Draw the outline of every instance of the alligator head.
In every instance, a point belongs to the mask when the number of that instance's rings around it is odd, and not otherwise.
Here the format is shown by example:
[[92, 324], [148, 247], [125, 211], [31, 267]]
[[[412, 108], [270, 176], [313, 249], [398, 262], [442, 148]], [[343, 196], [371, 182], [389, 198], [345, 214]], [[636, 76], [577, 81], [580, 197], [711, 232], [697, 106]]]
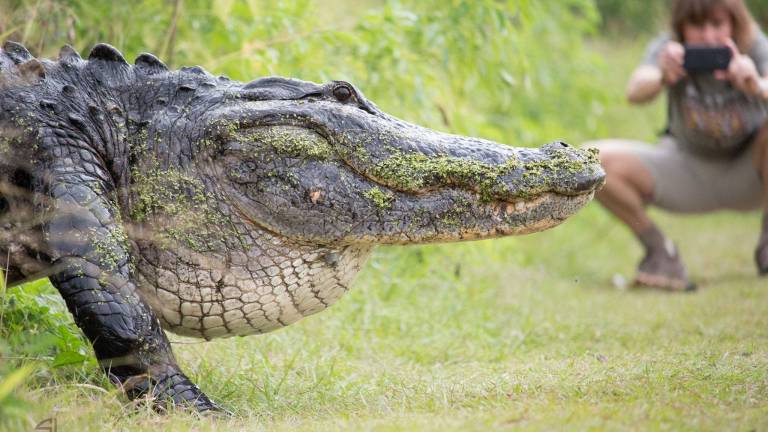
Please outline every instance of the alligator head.
[[[142, 80], [145, 92], [154, 96], [150, 105], [143, 108], [145, 123], [149, 142], [183, 140], [175, 145], [183, 150], [169, 151], [175, 157], [189, 155], [181, 167], [185, 175], [205, 179], [196, 203], [214, 202], [216, 207], [211, 213], [193, 205], [195, 214], [213, 214], [195, 221], [180, 239], [205, 256], [224, 256], [217, 266], [205, 260], [186, 259], [181, 262], [199, 262], [184, 272], [199, 274], [193, 281], [217, 279], [228, 272], [236, 277], [219, 279], [238, 288], [230, 296], [241, 299], [229, 307], [226, 292], [220, 300], [225, 322], [229, 312], [235, 318], [225, 327], [209, 328], [192, 318], [175, 301], [171, 308], [159, 301], [166, 326], [179, 333], [208, 337], [268, 331], [324, 309], [344, 294], [373, 246], [380, 244], [410, 244], [457, 241], [529, 233], [556, 226], [587, 203], [605, 179], [596, 154], [557, 142], [538, 148], [516, 148], [480, 139], [445, 134], [411, 124], [383, 113], [354, 86], [340, 81], [320, 84], [279, 77], [262, 78], [245, 84], [211, 77], [198, 69], [180, 71], [169, 82], [167, 73], [153, 73], [157, 60], [146, 55], [138, 58], [135, 70], [150, 77]], [[192, 281], [186, 290], [166, 281], [164, 290], [171, 292], [187, 291], [205, 309], [210, 296]], [[181, 261], [174, 258], [160, 266], [175, 270]], [[149, 195], [164, 196], [164, 187], [157, 193], [138, 191], [139, 200]], [[146, 286], [164, 285], [148, 274]], [[164, 184], [168, 175], [160, 175], [151, 184]], [[207, 251], [194, 245], [221, 243]], [[248, 324], [237, 319], [240, 304]], [[233, 227], [217, 234], [216, 226]], [[169, 223], [176, 231], [185, 223]], [[276, 302], [275, 310], [264, 302]]]
[[283, 78], [265, 78], [246, 84], [238, 93], [239, 102], [208, 113], [214, 141], [221, 143], [220, 157], [213, 163], [240, 215], [260, 227], [302, 243], [328, 245], [445, 242], [529, 233], [556, 226], [587, 203], [605, 178], [595, 152], [573, 148], [562, 142], [549, 143], [538, 149], [516, 148], [480, 139], [447, 134], [410, 124], [382, 112], [357, 89], [346, 82], [336, 81], [323, 85]]

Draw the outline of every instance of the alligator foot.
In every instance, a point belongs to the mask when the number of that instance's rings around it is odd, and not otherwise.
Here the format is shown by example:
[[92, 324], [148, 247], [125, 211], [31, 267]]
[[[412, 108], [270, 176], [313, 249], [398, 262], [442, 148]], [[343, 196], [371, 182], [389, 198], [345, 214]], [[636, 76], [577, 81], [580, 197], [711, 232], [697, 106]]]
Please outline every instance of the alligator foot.
[[156, 412], [165, 413], [172, 406], [190, 409], [205, 415], [220, 415], [229, 416], [233, 414], [221, 407], [209, 398], [186, 376], [175, 366], [166, 366], [158, 370], [153, 374], [144, 374], [129, 376], [120, 376], [110, 373], [109, 377], [111, 381], [120, 387], [131, 400], [150, 403]]
[[674, 247], [648, 252], [640, 263], [637, 272], [635, 279], [635, 285], [672, 291], [692, 291], [696, 289], [696, 285], [688, 280], [687, 272], [683, 263]]

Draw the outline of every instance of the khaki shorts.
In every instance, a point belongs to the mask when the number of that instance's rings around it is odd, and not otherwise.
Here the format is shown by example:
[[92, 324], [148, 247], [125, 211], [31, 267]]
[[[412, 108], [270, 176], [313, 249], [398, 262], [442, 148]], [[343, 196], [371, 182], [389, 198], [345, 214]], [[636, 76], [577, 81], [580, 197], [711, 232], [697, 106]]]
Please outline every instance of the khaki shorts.
[[621, 149], [638, 157], [644, 163], [654, 180], [655, 187], [651, 199], [651, 204], [670, 211], [684, 213], [694, 213], [725, 209], [746, 211], [761, 207], [762, 191], [762, 181], [753, 162], [752, 149], [748, 148], [732, 158], [716, 159], [699, 156], [680, 149], [675, 139], [669, 136], [663, 136], [656, 147], [644, 142], [621, 139], [611, 139], [589, 142], [584, 146], [616, 150]]

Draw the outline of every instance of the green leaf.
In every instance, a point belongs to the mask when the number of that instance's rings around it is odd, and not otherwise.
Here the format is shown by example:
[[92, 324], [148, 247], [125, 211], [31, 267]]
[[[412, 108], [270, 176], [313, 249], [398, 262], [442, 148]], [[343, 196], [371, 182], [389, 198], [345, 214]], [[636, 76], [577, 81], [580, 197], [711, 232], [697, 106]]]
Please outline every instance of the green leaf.
[[73, 351], [65, 351], [61, 352], [54, 358], [52, 366], [57, 367], [82, 363], [87, 359], [87, 356]]

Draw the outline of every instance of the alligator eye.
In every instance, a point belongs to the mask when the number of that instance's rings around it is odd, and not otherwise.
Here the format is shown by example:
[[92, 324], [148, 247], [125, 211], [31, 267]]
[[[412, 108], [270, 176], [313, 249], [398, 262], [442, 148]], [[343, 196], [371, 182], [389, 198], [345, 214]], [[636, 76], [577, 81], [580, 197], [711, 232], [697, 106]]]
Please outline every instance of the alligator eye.
[[338, 86], [333, 90], [333, 94], [336, 99], [341, 102], [345, 102], [350, 99], [351, 95], [352, 97], [352, 92], [348, 87], [344, 86]]

